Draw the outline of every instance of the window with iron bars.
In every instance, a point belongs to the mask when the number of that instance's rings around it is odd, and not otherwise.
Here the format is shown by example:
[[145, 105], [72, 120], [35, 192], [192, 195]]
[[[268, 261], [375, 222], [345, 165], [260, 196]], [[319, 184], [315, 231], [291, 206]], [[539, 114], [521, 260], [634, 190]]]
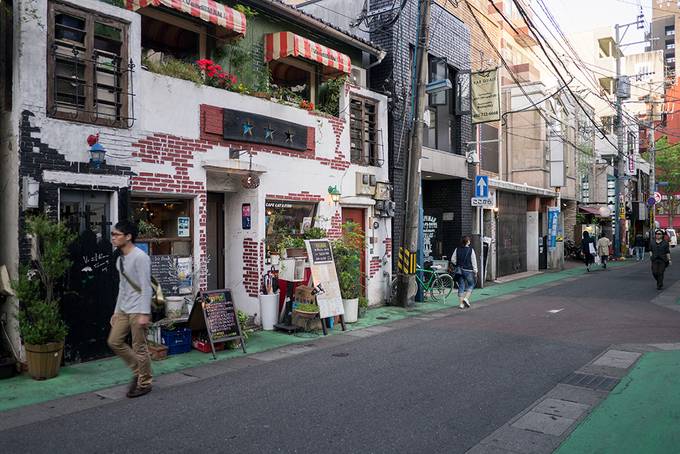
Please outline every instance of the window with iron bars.
[[377, 128], [377, 112], [378, 104], [374, 101], [357, 97], [350, 97], [350, 106], [349, 110], [350, 116], [350, 161], [355, 164], [375, 166], [382, 166], [383, 160], [380, 155], [378, 140], [379, 136], [379, 132]]
[[130, 101], [132, 93], [128, 86], [131, 81], [129, 75], [133, 69], [132, 61], [128, 62], [128, 26], [125, 22], [87, 11], [51, 2], [49, 6], [48, 27], [48, 113], [52, 117], [75, 121], [118, 127], [130, 127], [132, 119]]

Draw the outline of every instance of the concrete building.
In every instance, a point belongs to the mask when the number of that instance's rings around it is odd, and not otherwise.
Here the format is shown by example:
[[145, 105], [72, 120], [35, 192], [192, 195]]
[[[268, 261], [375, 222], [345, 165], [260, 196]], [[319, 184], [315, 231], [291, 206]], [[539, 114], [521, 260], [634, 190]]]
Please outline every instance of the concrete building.
[[[392, 227], [386, 203], [390, 199], [387, 97], [367, 88], [361, 76], [342, 84], [337, 77], [365, 74], [367, 61], [380, 61], [385, 52], [368, 41], [343, 32], [278, 1], [240, 1], [256, 13], [248, 17], [226, 5], [212, 22], [166, 6], [137, 8], [135, 2], [127, 3], [134, 11], [93, 0], [63, 1], [35, 0], [32, 15], [15, 5], [11, 38], [14, 56], [10, 81], [11, 107], [2, 120], [2, 218], [0, 260], [16, 279], [19, 264], [30, 258], [30, 243], [24, 234], [27, 215], [43, 212], [67, 224], [81, 235], [72, 249], [73, 264], [62, 300], [62, 313], [70, 329], [65, 353], [67, 361], [81, 361], [109, 354], [104, 342], [115, 301], [117, 275], [112, 267], [111, 226], [120, 219], [144, 220], [144, 237], [137, 243], [151, 254], [152, 269], [183, 268], [189, 277], [170, 288], [172, 294], [230, 287], [237, 307], [251, 315], [260, 313], [258, 299], [263, 273], [271, 267], [270, 257], [283, 234], [296, 237], [311, 226], [325, 228], [331, 238], [339, 236], [342, 221], [356, 220], [366, 232], [366, 247], [362, 262], [365, 293], [371, 304], [383, 303], [391, 279]], [[229, 76], [202, 81], [204, 75], [189, 62], [212, 57], [239, 78], [232, 86]], [[105, 161], [97, 161], [89, 148], [87, 138], [93, 135], [106, 150]], [[10, 298], [1, 311], [14, 314], [18, 303]], [[247, 66], [239, 66], [231, 56], [245, 51]], [[171, 72], [166, 64], [184, 61], [181, 74]], [[341, 192], [339, 203], [331, 201], [329, 186]], [[12, 341], [19, 346], [19, 335], [13, 325]], [[327, 113], [312, 109], [308, 103], [331, 110]], [[278, 89], [262, 94], [272, 81]], [[257, 78], [269, 72], [272, 80]], [[183, 80], [187, 73], [199, 79]]]
[[650, 41], [646, 48], [647, 51], [661, 51], [663, 55], [665, 74], [665, 82], [667, 87], [675, 84], [678, 73], [678, 62], [676, 57], [677, 53], [676, 49], [680, 44], [676, 35], [676, 31], [680, 26], [680, 6], [676, 1], [655, 1], [652, 10], [652, 17], [650, 25], [650, 29], [645, 38]]

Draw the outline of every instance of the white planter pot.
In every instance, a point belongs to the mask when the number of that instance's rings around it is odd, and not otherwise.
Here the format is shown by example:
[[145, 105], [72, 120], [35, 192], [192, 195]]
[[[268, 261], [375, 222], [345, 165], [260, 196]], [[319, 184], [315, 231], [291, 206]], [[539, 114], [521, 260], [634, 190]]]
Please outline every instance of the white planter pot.
[[279, 293], [273, 293], [275, 294], [259, 295], [260, 305], [261, 321], [263, 330], [273, 330], [278, 317]]
[[347, 323], [355, 323], [358, 319], [358, 298], [353, 299], [342, 299], [344, 310], [344, 321]]
[[184, 296], [167, 296], [165, 299], [165, 314], [167, 318], [180, 318], [182, 315], [184, 304]]

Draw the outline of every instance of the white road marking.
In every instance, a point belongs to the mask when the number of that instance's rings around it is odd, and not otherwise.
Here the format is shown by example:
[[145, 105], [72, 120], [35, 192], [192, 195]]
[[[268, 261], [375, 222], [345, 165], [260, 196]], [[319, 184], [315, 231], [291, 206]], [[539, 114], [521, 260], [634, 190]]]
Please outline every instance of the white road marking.
[[564, 310], [564, 308], [559, 309], [552, 310], [546, 311], [553, 314], [554, 314], [558, 313]]

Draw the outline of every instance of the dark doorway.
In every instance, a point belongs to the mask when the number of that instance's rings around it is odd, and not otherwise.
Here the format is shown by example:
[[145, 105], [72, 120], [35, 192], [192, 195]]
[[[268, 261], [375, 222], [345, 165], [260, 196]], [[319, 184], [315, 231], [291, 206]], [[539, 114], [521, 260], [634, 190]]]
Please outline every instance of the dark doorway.
[[62, 191], [60, 195], [60, 219], [74, 232], [78, 235], [76, 240], [70, 247], [69, 251], [72, 264], [66, 276], [61, 300], [62, 314], [70, 330], [65, 342], [64, 359], [66, 363], [73, 363], [87, 361], [112, 355], [106, 343], [110, 326], [109, 321], [115, 307], [118, 287], [117, 273], [115, 272], [113, 248], [110, 239], [110, 193], [89, 191]]
[[[366, 231], [365, 226], [365, 210], [360, 208], [342, 208], [342, 222], [343, 224], [348, 221], [352, 221], [360, 226], [361, 231], [365, 234]], [[366, 281], [366, 260], [365, 247], [361, 254], [361, 291], [363, 295], [365, 295]]]
[[221, 289], [225, 287], [225, 234], [224, 193], [208, 193], [207, 204], [207, 224], [206, 228], [207, 252], [209, 257], [207, 285], [209, 289]]
[[498, 214], [498, 261], [497, 276], [503, 276], [527, 271], [526, 250], [526, 223], [527, 201], [526, 196], [522, 195], [498, 191], [497, 194], [499, 211]]

